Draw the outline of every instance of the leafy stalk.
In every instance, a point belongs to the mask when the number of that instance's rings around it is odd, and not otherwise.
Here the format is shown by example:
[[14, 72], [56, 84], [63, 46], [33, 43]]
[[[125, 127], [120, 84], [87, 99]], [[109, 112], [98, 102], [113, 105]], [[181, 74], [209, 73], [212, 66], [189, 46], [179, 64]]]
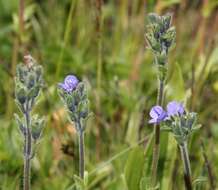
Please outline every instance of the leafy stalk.
[[76, 76], [72, 75], [68, 75], [65, 79], [63, 83], [59, 83], [59, 94], [67, 109], [70, 117], [70, 120], [75, 123], [75, 127], [78, 135], [79, 145], [79, 175], [83, 182], [84, 179], [85, 163], [85, 156], [84, 135], [84, 131], [86, 127], [85, 123], [88, 117], [89, 111], [89, 102], [87, 94], [86, 86], [83, 82], [78, 80]]
[[24, 148], [24, 177], [23, 186], [24, 190], [30, 190], [30, 171], [31, 163], [30, 163], [32, 155], [32, 140], [30, 128], [30, 110], [28, 108], [28, 103], [27, 103], [25, 112], [24, 116], [26, 121], [25, 133]]
[[15, 81], [15, 100], [22, 114], [22, 117], [16, 114], [15, 115], [16, 120], [24, 141], [24, 152], [23, 150], [24, 157], [23, 180], [23, 190], [30, 190], [31, 188], [30, 182], [31, 164], [31, 160], [33, 157], [33, 147], [37, 142], [40, 138], [42, 133], [44, 120], [39, 118], [37, 115], [31, 117], [31, 111], [33, 107], [40, 92], [41, 88], [43, 84], [42, 73], [42, 67], [36, 63], [34, 59], [29, 55], [24, 57], [26, 64], [21, 64], [17, 66], [17, 71]]
[[79, 132], [79, 170], [80, 176], [83, 180], [84, 178], [84, 174], [85, 162], [84, 157], [85, 159], [84, 143], [84, 132]]
[[[174, 27], [171, 27], [171, 23], [172, 17], [169, 13], [163, 16], [160, 16], [154, 13], [152, 13], [148, 15], [148, 24], [146, 27], [146, 32], [145, 36], [147, 44], [148, 44], [148, 48], [152, 50], [153, 54], [154, 54], [155, 64], [157, 67], [158, 71], [157, 75], [159, 84], [157, 98], [157, 105], [162, 106], [163, 100], [164, 84], [167, 73], [167, 65], [168, 53], [173, 43], [174, 45], [176, 32]], [[152, 182], [152, 186], [154, 187], [156, 186], [157, 174], [158, 162], [159, 158], [160, 146], [160, 127], [158, 123], [154, 124], [154, 136], [153, 157], [151, 171]]]
[[[159, 124], [154, 124], [154, 129], [155, 141], [153, 149], [153, 153], [152, 168], [151, 170], [152, 174], [152, 185], [154, 186], [156, 184], [157, 172], [158, 163], [160, 148], [160, 128]], [[164, 80], [159, 79], [159, 85], [157, 99], [157, 104], [161, 106], [162, 106], [163, 98], [164, 84]]]
[[189, 137], [192, 133], [200, 128], [200, 126], [197, 122], [197, 113], [192, 112], [188, 112], [183, 106], [182, 103], [176, 102], [177, 101], [173, 101], [167, 104], [167, 113], [166, 117], [168, 117], [167, 120], [163, 120], [164, 124], [163, 128], [161, 129], [167, 130], [167, 131], [172, 133], [179, 146], [184, 169], [184, 178], [186, 190], [192, 190], [192, 183], [191, 170], [189, 156], [188, 151], [187, 144]]

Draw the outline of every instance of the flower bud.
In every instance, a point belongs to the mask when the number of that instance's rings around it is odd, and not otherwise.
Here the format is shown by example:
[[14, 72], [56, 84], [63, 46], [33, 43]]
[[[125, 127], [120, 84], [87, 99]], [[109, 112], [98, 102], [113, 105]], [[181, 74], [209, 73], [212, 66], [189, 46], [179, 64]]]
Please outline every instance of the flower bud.
[[167, 14], [161, 18], [164, 19], [162, 21], [165, 28], [166, 31], [169, 27], [170, 27], [172, 18], [172, 16], [173, 15]]
[[39, 140], [41, 136], [44, 126], [44, 119], [39, 119], [38, 116], [35, 116], [32, 120], [32, 124], [31, 133], [32, 137], [34, 140], [35, 141]]
[[157, 64], [164, 65], [168, 62], [167, 61], [168, 52], [174, 43], [175, 41], [176, 34], [175, 29], [174, 27], [170, 27], [171, 23], [172, 16], [168, 14], [167, 15], [159, 16], [156, 14], [152, 13], [148, 15], [148, 23], [146, 27], [146, 33], [145, 37], [149, 47], [153, 52], [157, 60]]
[[71, 121], [75, 122], [75, 125], [74, 125], [77, 131], [79, 131], [83, 130], [84, 126], [81, 126], [84, 120], [87, 119], [89, 112], [89, 103], [85, 86], [86, 85], [82, 82], [78, 82], [78, 80], [75, 76], [71, 75], [69, 75], [65, 78], [64, 83], [59, 83], [59, 93], [62, 99], [68, 110]]
[[161, 21], [161, 17], [155, 13], [152, 13], [148, 14], [148, 21], [151, 23], [160, 23]]
[[25, 136], [26, 132], [26, 131], [25, 127], [20, 118], [17, 114], [14, 114], [15, 119], [17, 124], [19, 128], [20, 133], [24, 136]]
[[39, 95], [40, 89], [40, 87], [39, 86], [35, 86], [31, 89], [30, 90], [28, 94], [28, 96], [31, 100], [31, 98], [35, 98]]
[[16, 98], [20, 104], [24, 104], [27, 98], [26, 96], [26, 92], [24, 88], [20, 87], [22, 88], [18, 87], [18, 90], [17, 88], [15, 94]]
[[37, 81], [39, 81], [41, 79], [43, 71], [41, 66], [39, 66], [35, 68], [36, 80]]
[[73, 94], [74, 104], [76, 106], [79, 104], [80, 100], [80, 95], [78, 90], [77, 88], [74, 92], [73, 90], [72, 96]]
[[88, 104], [88, 100], [84, 101], [81, 101], [78, 107], [79, 116], [84, 119], [87, 118], [89, 110]]
[[26, 80], [27, 84], [27, 88], [29, 89], [33, 88], [36, 83], [35, 79], [35, 75], [33, 73], [29, 74], [29, 76], [27, 78], [27, 82]]

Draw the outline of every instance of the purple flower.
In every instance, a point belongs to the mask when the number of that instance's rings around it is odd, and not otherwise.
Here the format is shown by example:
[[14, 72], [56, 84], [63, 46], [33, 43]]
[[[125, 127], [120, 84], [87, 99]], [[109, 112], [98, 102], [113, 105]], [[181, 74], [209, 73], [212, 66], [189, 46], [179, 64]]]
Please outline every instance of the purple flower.
[[68, 93], [73, 91], [77, 86], [79, 82], [79, 81], [76, 76], [72, 75], [68, 75], [65, 79], [63, 83], [59, 83], [58, 86], [65, 91], [68, 92]]
[[167, 114], [169, 117], [177, 115], [181, 115], [184, 114], [185, 111], [183, 106], [182, 103], [174, 101], [170, 102], [169, 102], [167, 106]]
[[164, 110], [161, 106], [156, 106], [152, 107], [152, 108], [150, 112], [150, 115], [152, 119], [148, 121], [150, 122], [148, 123], [154, 123], [158, 124], [162, 121], [164, 121], [167, 116], [166, 112]]

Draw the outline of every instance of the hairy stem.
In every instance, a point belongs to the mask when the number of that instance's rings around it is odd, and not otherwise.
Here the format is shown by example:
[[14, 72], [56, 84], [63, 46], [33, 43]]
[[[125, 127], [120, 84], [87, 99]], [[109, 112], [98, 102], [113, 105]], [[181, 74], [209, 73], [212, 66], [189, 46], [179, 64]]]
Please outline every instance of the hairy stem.
[[[157, 170], [159, 157], [160, 145], [160, 126], [156, 124], [154, 126], [154, 135], [155, 141], [154, 139], [153, 155], [152, 166], [151, 170], [152, 178], [152, 185], [154, 186], [156, 185], [157, 175]], [[164, 80], [160, 80], [159, 78], [159, 83], [157, 99], [157, 104], [161, 106], [162, 106], [163, 100], [164, 83]]]
[[191, 170], [189, 157], [188, 153], [187, 144], [186, 142], [181, 145], [180, 146], [181, 155], [183, 163], [184, 169], [184, 178], [186, 190], [192, 190], [192, 185], [191, 174]]
[[30, 172], [31, 162], [30, 164], [31, 159], [31, 155], [32, 149], [31, 144], [32, 142], [30, 128], [30, 113], [27, 106], [25, 113], [26, 126], [25, 131], [24, 154], [24, 174], [23, 189], [26, 190], [30, 190]]
[[24, 163], [24, 177], [23, 181], [24, 179], [23, 185], [23, 189], [26, 190], [30, 190], [30, 159], [29, 158], [25, 158]]
[[81, 178], [84, 179], [84, 175], [85, 163], [84, 157], [85, 153], [84, 148], [84, 132], [82, 131], [80, 132], [79, 133], [79, 173]]

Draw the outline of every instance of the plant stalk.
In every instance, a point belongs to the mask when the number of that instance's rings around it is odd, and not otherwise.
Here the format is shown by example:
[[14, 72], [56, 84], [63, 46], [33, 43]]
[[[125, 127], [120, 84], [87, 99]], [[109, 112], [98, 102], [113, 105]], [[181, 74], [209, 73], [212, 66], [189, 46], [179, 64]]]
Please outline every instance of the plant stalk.
[[183, 163], [184, 169], [184, 178], [186, 190], [192, 190], [192, 185], [191, 174], [191, 170], [189, 157], [188, 153], [187, 144], [186, 142], [181, 145], [180, 146], [181, 155]]
[[[156, 185], [157, 175], [157, 170], [159, 157], [160, 147], [160, 126], [158, 124], [154, 124], [154, 135], [155, 141], [154, 139], [153, 155], [152, 166], [151, 170], [152, 178], [152, 186], [154, 186]], [[163, 102], [164, 83], [164, 80], [162, 80], [158, 78], [159, 83], [157, 99], [157, 105], [158, 105], [162, 106]]]
[[[25, 116], [26, 124], [25, 130], [24, 153], [24, 174], [23, 189], [26, 190], [30, 190], [30, 171], [31, 165], [30, 160], [31, 162], [32, 143], [30, 128], [30, 113], [28, 107], [27, 105], [27, 107], [25, 112]], [[28, 105], [28, 103], [26, 104]]]
[[84, 143], [84, 132], [82, 131], [80, 132], [79, 133], [79, 173], [81, 178], [84, 179], [84, 175], [85, 163], [84, 156], [85, 158]]

